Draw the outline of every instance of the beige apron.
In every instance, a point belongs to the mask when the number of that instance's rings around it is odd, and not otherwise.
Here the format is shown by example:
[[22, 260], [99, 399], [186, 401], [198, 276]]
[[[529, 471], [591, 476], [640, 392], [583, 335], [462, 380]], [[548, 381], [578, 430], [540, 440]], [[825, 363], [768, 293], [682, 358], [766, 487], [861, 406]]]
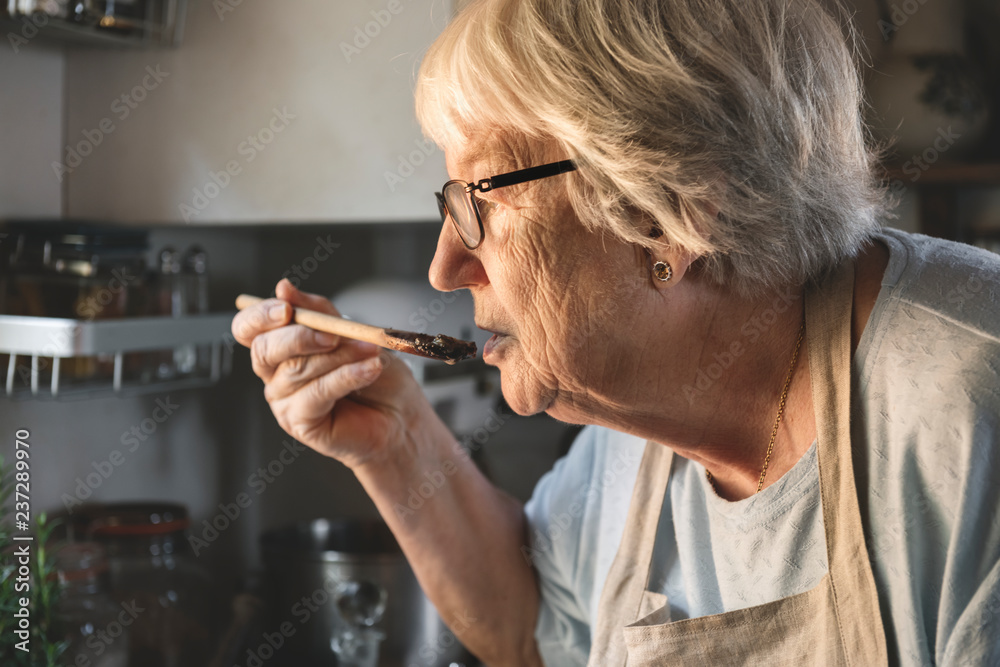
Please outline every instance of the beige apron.
[[850, 397], [851, 327], [854, 275], [853, 262], [847, 261], [825, 284], [807, 290], [806, 307], [809, 362], [817, 427], [820, 486], [829, 570], [818, 586], [807, 592], [758, 606], [710, 616], [671, 622], [665, 595], [647, 591], [655, 537], [671, 467], [672, 453], [667, 447], [648, 442], [640, 468], [623, 537], [602, 592], [589, 662], [590, 667], [665, 665], [765, 665], [769, 667], [815, 665], [877, 667], [888, 663], [884, 632], [875, 585], [865, 545], [853, 471], [850, 436]]

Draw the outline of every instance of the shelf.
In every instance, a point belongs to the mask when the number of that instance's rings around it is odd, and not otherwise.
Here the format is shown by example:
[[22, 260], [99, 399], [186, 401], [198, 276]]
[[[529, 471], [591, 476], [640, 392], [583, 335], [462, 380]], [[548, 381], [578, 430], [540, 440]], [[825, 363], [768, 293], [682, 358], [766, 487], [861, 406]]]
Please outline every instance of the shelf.
[[15, 51], [36, 39], [49, 44], [129, 49], [144, 48], [155, 46], [179, 46], [186, 8], [186, 0], [146, 0], [146, 15], [158, 19], [134, 22], [136, 27], [127, 32], [99, 26], [95, 23], [84, 23], [38, 12], [28, 15], [17, 10], [15, 1], [8, 0], [9, 7], [0, 6], [0, 27]]
[[1000, 163], [983, 163], [979, 164], [957, 163], [942, 163], [921, 171], [918, 177], [915, 172], [920, 167], [913, 165], [885, 165], [886, 180], [899, 180], [915, 186], [945, 186], [949, 185], [972, 186], [1000, 186]]
[[[0, 315], [0, 353], [9, 355], [5, 372], [5, 392], [8, 397], [24, 396], [62, 398], [95, 396], [101, 394], [131, 395], [214, 384], [230, 372], [233, 342], [230, 332], [233, 312], [179, 317], [129, 318], [89, 321], [71, 319]], [[206, 374], [130, 382], [124, 378], [125, 355], [130, 353], [198, 347], [205, 349], [208, 355]], [[67, 386], [61, 372], [67, 358], [113, 356], [113, 374], [109, 377], [75, 386]], [[18, 386], [16, 382], [19, 357], [31, 357], [30, 381]], [[43, 371], [52, 373], [49, 380], [43, 382]], [[45, 361], [51, 359], [51, 368]]]
[[155, 317], [96, 320], [92, 321], [58, 318], [0, 315], [0, 353], [14, 353], [27, 356], [69, 357], [172, 348], [186, 344], [209, 343], [227, 336], [235, 312], [179, 317]]

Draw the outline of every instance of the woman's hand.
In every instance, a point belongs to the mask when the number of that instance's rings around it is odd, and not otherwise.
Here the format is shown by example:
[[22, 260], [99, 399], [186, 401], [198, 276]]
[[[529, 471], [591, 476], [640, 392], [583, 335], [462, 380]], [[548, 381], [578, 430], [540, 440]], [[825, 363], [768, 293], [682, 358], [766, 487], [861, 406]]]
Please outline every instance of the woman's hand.
[[[324, 297], [302, 293], [285, 280], [277, 285], [276, 296], [237, 314], [231, 330], [238, 341], [251, 349], [253, 370], [265, 382], [265, 396], [282, 429], [320, 453], [336, 458], [351, 468], [392, 530], [425, 591], [444, 619], [495, 619], [497, 623], [474, 623], [463, 630], [462, 641], [474, 652], [496, 665], [540, 665], [534, 633], [539, 604], [538, 586], [532, 569], [521, 556], [526, 528], [521, 504], [492, 486], [460, 448], [451, 433], [435, 413], [405, 365], [392, 354], [370, 344], [318, 333], [302, 325], [290, 324], [293, 305], [338, 316], [332, 304]], [[415, 489], [438, 476], [444, 481], [416, 511], [408, 507]]]
[[287, 279], [277, 283], [275, 299], [270, 299], [238, 313], [232, 324], [232, 333], [240, 343], [250, 348], [253, 370], [265, 382], [265, 396], [280, 426], [293, 437], [321, 453], [336, 459], [353, 469], [367, 462], [387, 456], [392, 445], [406, 442], [405, 434], [430, 407], [406, 366], [389, 352], [374, 345], [312, 330], [300, 324], [290, 324], [293, 305], [333, 315], [340, 315], [327, 298], [298, 291]]

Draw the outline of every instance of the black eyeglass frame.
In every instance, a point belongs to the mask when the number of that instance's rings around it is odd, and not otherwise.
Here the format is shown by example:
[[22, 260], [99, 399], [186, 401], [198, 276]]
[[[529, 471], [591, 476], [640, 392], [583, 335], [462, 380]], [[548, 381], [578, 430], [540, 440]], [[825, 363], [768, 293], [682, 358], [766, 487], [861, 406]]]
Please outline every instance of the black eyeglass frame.
[[[450, 215], [463, 244], [472, 251], [481, 245], [485, 237], [482, 217], [474, 192], [489, 192], [496, 189], [511, 186], [575, 171], [579, 168], [572, 159], [561, 161], [519, 170], [498, 175], [475, 182], [466, 182], [459, 180], [451, 180], [445, 183], [441, 191], [435, 193], [442, 218], [442, 225]], [[448, 187], [456, 183], [461, 184], [468, 195], [479, 227], [479, 241], [474, 246], [468, 243], [456, 216], [451, 213], [444, 194]]]

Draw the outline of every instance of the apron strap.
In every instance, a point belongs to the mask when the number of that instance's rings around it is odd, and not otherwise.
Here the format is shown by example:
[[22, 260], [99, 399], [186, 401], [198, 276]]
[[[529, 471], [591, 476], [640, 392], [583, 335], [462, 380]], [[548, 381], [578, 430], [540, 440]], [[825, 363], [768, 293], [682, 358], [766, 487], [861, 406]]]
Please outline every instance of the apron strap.
[[851, 332], [853, 308], [854, 261], [845, 261], [830, 279], [809, 287], [806, 299], [806, 328], [816, 335], [809, 338], [808, 352], [814, 409], [817, 427], [819, 473], [829, 575], [838, 625], [844, 645], [857, 648], [847, 656], [864, 656], [862, 666], [887, 664], [888, 658], [876, 587], [865, 542], [854, 473], [850, 423], [851, 405]]
[[[643, 594], [647, 584], [652, 561], [652, 553], [674, 454], [668, 447], [650, 441], [646, 444], [630, 506], [629, 516], [622, 539], [601, 594], [598, 617], [593, 628], [592, 646], [600, 655], [591, 654], [587, 665], [618, 667], [626, 664], [627, 650], [622, 630], [623, 625], [618, 619], [629, 618], [628, 622], [639, 617]], [[606, 614], [612, 608], [614, 613]]]

